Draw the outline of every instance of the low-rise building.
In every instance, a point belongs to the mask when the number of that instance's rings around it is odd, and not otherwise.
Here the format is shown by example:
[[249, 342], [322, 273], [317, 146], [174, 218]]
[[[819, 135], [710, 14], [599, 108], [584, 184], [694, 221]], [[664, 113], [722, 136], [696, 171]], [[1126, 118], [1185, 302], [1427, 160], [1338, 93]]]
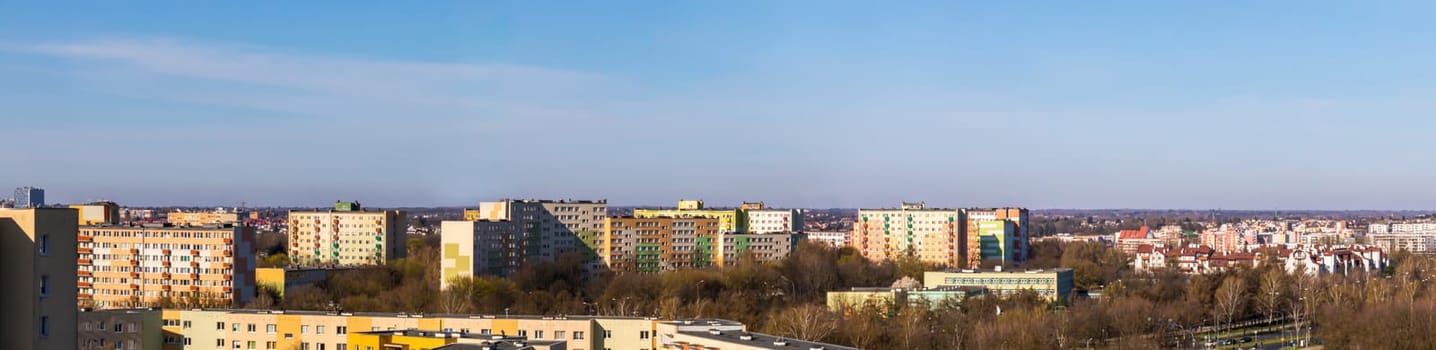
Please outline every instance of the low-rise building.
[[746, 326], [737, 322], [725, 320], [679, 320], [658, 323], [656, 329], [659, 349], [710, 349], [743, 350], [796, 349], [807, 349], [846, 350], [855, 348], [776, 336], [748, 331]]
[[163, 347], [162, 311], [158, 309], [115, 309], [111, 310], [83, 310], [78, 313], [78, 350], [108, 350], [112, 349], [135, 350], [159, 350]]
[[234, 211], [230, 211], [223, 208], [218, 208], [213, 211], [204, 211], [188, 212], [180, 210], [173, 211], [166, 214], [166, 222], [171, 225], [178, 226], [198, 226], [215, 225], [234, 224], [236, 225], [241, 223], [241, 213]]
[[983, 294], [986, 289], [980, 286], [939, 286], [935, 288], [920, 288], [912, 289], [881, 287], [856, 287], [846, 291], [829, 291], [826, 296], [828, 308], [835, 312], [848, 312], [868, 307], [872, 307], [881, 310], [890, 310], [895, 306], [899, 305], [936, 307], [945, 302], [959, 302], [965, 298]]
[[840, 248], [850, 246], [850, 240], [849, 232], [835, 231], [811, 231], [804, 233], [804, 238], [815, 242], [819, 242], [835, 248]]
[[353, 332], [349, 337], [350, 345], [356, 349], [421, 349], [444, 350], [566, 350], [567, 340], [532, 340], [522, 336], [494, 335], [482, 335], [474, 333], [462, 333], [451, 330], [430, 330], [408, 329], [408, 330]]
[[327, 280], [334, 274], [345, 271], [373, 269], [382, 269], [382, 267], [352, 266], [348, 267], [296, 267], [274, 268], [257, 268], [255, 272], [257, 286], [267, 288], [275, 291], [282, 298], [288, 291], [292, 291], [298, 288], [312, 286]]
[[930, 289], [952, 286], [976, 286], [984, 288], [987, 293], [997, 295], [1010, 295], [1025, 291], [1031, 291], [1051, 302], [1066, 303], [1073, 288], [1072, 270], [1067, 268], [1023, 270], [1012, 270], [1004, 271], [1000, 268], [992, 270], [967, 270], [929, 271], [924, 274], [923, 287]]

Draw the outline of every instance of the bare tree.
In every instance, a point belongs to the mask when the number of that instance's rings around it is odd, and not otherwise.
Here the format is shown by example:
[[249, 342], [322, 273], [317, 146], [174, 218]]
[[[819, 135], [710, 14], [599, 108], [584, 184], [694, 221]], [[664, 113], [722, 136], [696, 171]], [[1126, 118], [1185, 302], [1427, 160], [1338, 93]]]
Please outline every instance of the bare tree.
[[804, 304], [785, 309], [776, 313], [770, 321], [770, 329], [775, 333], [789, 337], [813, 341], [821, 341], [833, 333], [838, 328], [837, 317], [824, 306], [816, 304]]
[[1257, 298], [1258, 306], [1267, 317], [1267, 322], [1272, 322], [1276, 314], [1280, 313], [1285, 294], [1286, 281], [1285, 274], [1278, 268], [1268, 268], [1261, 276]]
[[1238, 276], [1232, 276], [1226, 278], [1218, 288], [1214, 296], [1216, 309], [1219, 317], [1224, 320], [1226, 325], [1230, 326], [1236, 314], [1244, 308], [1246, 300], [1245, 295], [1247, 288], [1245, 279]]

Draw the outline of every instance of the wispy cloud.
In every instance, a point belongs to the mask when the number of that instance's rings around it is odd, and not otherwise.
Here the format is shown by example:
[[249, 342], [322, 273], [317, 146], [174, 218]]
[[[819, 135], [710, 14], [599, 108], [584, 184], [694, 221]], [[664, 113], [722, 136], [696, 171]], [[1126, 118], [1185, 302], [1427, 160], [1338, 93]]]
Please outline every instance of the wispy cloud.
[[[321, 112], [345, 105], [359, 105], [390, 110], [439, 108], [460, 114], [469, 109], [482, 109], [490, 112], [524, 110], [544, 99], [562, 97], [612, 84], [613, 80], [601, 75], [566, 70], [501, 63], [446, 63], [354, 58], [286, 53], [263, 47], [219, 44], [172, 39], [113, 39], [35, 44], [22, 47], [22, 51], [73, 60], [88, 67], [83, 71], [99, 78], [122, 74], [129, 80], [136, 76], [152, 79], [185, 79], [185, 88], [168, 95], [172, 98], [190, 98], [205, 103], [220, 102], [264, 110], [298, 106], [288, 111]], [[298, 96], [341, 100], [305, 104]], [[203, 94], [221, 88], [223, 93]]]

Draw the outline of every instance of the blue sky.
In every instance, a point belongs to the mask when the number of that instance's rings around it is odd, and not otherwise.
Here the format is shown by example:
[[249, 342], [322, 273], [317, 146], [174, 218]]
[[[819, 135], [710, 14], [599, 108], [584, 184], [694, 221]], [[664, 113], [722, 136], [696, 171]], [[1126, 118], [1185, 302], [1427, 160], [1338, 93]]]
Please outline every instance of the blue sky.
[[383, 206], [462, 205], [499, 197], [606, 198], [618, 205], [664, 204], [686, 197], [727, 205], [750, 199], [797, 207], [886, 207], [906, 199], [951, 206], [1025, 206], [1035, 208], [1435, 209], [1436, 131], [1436, 23], [1428, 20], [1436, 7], [1427, 2], [941, 2], [894, 5], [821, 1], [687, 2], [421, 2], [394, 4], [335, 2], [196, 3], [176, 1], [55, 6], [37, 2], [0, 2], [0, 130], [11, 149], [0, 155], [0, 186], [40, 185], [54, 202], [109, 199], [133, 205], [323, 205], [342, 198]]

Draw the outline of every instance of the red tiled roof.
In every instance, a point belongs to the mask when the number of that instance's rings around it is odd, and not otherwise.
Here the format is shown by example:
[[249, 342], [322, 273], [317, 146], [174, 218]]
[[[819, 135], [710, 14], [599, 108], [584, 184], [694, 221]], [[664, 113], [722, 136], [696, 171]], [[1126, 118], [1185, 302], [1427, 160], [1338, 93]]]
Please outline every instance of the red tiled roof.
[[1150, 230], [1148, 226], [1143, 226], [1139, 229], [1129, 230], [1120, 230], [1118, 240], [1135, 239], [1143, 239], [1147, 238], [1148, 233]]

